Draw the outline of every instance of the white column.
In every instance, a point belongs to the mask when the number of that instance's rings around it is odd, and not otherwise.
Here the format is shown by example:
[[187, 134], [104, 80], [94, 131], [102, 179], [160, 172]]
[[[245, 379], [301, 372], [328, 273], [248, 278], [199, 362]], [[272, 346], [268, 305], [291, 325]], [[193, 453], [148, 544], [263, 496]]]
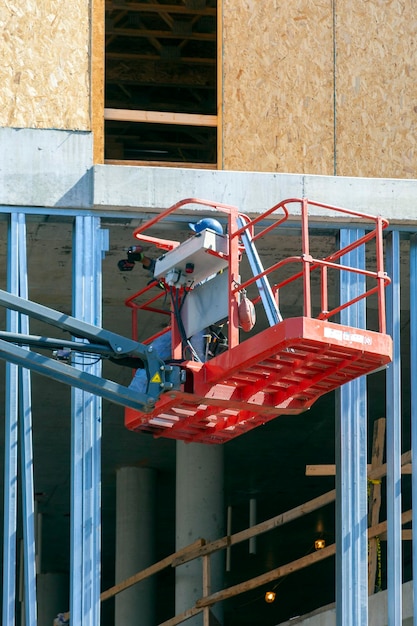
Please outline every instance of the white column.
[[69, 578], [68, 574], [62, 573], [45, 573], [37, 575], [37, 596], [38, 612], [37, 621], [39, 625], [52, 626], [57, 615], [61, 613], [65, 613], [68, 609], [69, 605]]
[[[117, 471], [116, 518], [116, 584], [144, 569], [154, 563], [154, 535], [155, 517], [154, 513], [156, 472], [150, 468], [123, 467]], [[141, 626], [155, 626], [155, 584], [152, 578], [140, 582], [116, 596], [115, 607], [115, 624], [126, 626], [140, 622]]]
[[[223, 447], [218, 445], [188, 444], [178, 440], [177, 445], [176, 505], [176, 550], [185, 547], [201, 537], [209, 541], [224, 537], [223, 464]], [[193, 606], [196, 600], [202, 596], [202, 563], [200, 558], [176, 568], [176, 615]], [[222, 589], [224, 566], [224, 551], [211, 558], [211, 592]], [[187, 626], [202, 626], [204, 617], [200, 614], [187, 620]], [[222, 624], [222, 613], [221, 606], [213, 606], [213, 613]]]

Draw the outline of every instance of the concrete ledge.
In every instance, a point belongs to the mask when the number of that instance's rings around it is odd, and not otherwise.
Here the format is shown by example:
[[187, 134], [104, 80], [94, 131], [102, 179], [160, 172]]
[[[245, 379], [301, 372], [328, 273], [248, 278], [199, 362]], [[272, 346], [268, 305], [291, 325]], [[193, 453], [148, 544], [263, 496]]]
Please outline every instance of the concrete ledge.
[[13, 206], [64, 207], [89, 208], [92, 204], [92, 134], [87, 132], [30, 129], [0, 128], [0, 204]]
[[[299, 174], [284, 174], [167, 168], [159, 167], [140, 167], [105, 165], [96, 165], [94, 169], [94, 207], [99, 208], [140, 211], [165, 209], [181, 199], [195, 197], [237, 206], [244, 212], [251, 214], [262, 212], [282, 199], [304, 197], [324, 203], [384, 216], [394, 223], [415, 223], [417, 216], [416, 208], [417, 180], [348, 178], [324, 176], [306, 176]], [[320, 216], [322, 212], [318, 210], [312, 214]]]

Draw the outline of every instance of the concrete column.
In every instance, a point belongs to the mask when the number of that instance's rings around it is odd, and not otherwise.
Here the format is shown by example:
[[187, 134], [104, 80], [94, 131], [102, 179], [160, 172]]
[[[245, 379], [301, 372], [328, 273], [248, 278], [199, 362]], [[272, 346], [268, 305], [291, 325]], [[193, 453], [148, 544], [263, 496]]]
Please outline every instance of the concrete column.
[[[154, 509], [156, 474], [155, 470], [148, 468], [125, 467], [117, 470], [116, 519], [116, 570], [115, 574], [116, 584], [154, 563], [154, 532], [155, 520]], [[155, 583], [152, 578], [143, 581], [117, 595], [115, 603], [115, 626], [125, 626], [139, 623], [143, 626], [155, 626]]]
[[[188, 444], [178, 440], [177, 445], [176, 502], [176, 549], [180, 549], [200, 538], [214, 540], [224, 535], [223, 470], [223, 447], [218, 445]], [[176, 615], [193, 606], [196, 600], [202, 596], [202, 563], [200, 558], [176, 568]], [[224, 566], [224, 551], [211, 558], [211, 591], [222, 589]], [[204, 617], [200, 614], [187, 620], [187, 626], [202, 626]], [[221, 606], [215, 606], [212, 611], [221, 625], [222, 613]]]
[[38, 624], [51, 626], [58, 614], [68, 611], [69, 605], [69, 578], [68, 574], [62, 573], [45, 573], [37, 575], [37, 620]]

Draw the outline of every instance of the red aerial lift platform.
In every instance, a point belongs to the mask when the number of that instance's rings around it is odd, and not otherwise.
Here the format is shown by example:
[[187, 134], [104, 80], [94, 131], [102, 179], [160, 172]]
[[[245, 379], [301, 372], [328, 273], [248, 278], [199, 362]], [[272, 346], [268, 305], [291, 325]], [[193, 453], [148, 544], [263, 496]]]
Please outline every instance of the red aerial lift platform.
[[[389, 223], [381, 218], [303, 199], [284, 200], [252, 220], [234, 207], [197, 199], [188, 199], [180, 202], [150, 220], [135, 231], [134, 236], [173, 252], [171, 265], [168, 251], [160, 260], [167, 273], [158, 275], [158, 280], [164, 282], [174, 302], [184, 301], [193, 287], [184, 271], [180, 280], [181, 245], [176, 242], [165, 242], [141, 233], [176, 211], [196, 204], [227, 215], [227, 241], [222, 240], [219, 250], [216, 242], [196, 251], [197, 242], [186, 244], [196, 269], [205, 253], [211, 256], [210, 272], [216, 267], [213, 259], [218, 259], [220, 272], [228, 274], [222, 284], [226, 284], [228, 347], [226, 351], [203, 362], [184, 359], [177, 315], [171, 314], [172, 356], [184, 373], [181, 389], [166, 390], [160, 396], [151, 412], [143, 413], [128, 407], [125, 411], [125, 424], [128, 429], [191, 442], [210, 443], [223, 443], [281, 415], [298, 414], [310, 408], [319, 397], [358, 377], [371, 373], [387, 365], [392, 358], [392, 340], [386, 333], [385, 312], [385, 287], [390, 282], [383, 268], [383, 243], [382, 232]], [[332, 211], [336, 216], [363, 221], [364, 235], [349, 245], [321, 259], [311, 257], [309, 241], [309, 210], [313, 206]], [[299, 207], [301, 227], [301, 254], [279, 260], [267, 269], [263, 267], [255, 242], [283, 224], [291, 214], [289, 206]], [[343, 271], [366, 279], [367, 287], [352, 299], [328, 310], [328, 273]], [[238, 308], [248, 289], [257, 286], [259, 294], [253, 301], [264, 306], [269, 326], [243, 340]], [[378, 316], [378, 330], [370, 330], [342, 325], [334, 321], [340, 312], [370, 296], [376, 297]], [[149, 296], [148, 287], [126, 300], [133, 313], [133, 336], [137, 335], [141, 311], [145, 310], [167, 314], [157, 303], [162, 294]], [[302, 316], [283, 319], [278, 306], [279, 297], [285, 288], [295, 289], [295, 284], [301, 285], [303, 307]], [[347, 266], [344, 261], [349, 253], [372, 242], [375, 269]], [[320, 309], [314, 318], [312, 312], [311, 278], [313, 274], [319, 277]], [[268, 279], [290, 264], [295, 265], [296, 272], [271, 285]], [[242, 282], [240, 262], [246, 253], [253, 276]], [[262, 222], [260, 230], [255, 229]]]

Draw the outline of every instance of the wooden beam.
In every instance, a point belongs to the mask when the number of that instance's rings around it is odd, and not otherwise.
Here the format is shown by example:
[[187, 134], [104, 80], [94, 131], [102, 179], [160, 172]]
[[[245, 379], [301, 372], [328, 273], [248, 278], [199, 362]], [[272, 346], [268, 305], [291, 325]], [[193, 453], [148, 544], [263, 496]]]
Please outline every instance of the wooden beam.
[[[160, 55], [155, 55], [141, 54], [134, 52], [114, 52], [110, 51], [106, 53], [106, 59], [121, 60], [136, 60], [144, 62], [160, 62], [161, 59]], [[213, 57], [180, 57], [179, 59], [175, 59], [169, 63], [177, 65], [191, 64], [206, 65], [215, 65], [217, 60]]]
[[116, 165], [133, 166], [138, 166], [145, 167], [143, 166], [162, 167], [169, 167], [193, 169], [201, 169], [212, 170], [216, 168], [216, 163], [197, 163], [166, 161], [137, 160], [109, 159], [105, 159], [104, 162], [106, 164]]
[[[405, 541], [411, 541], [413, 540], [412, 533], [412, 529], [403, 529], [402, 532], [402, 540]], [[378, 537], [382, 541], [387, 541], [387, 533], [385, 532]]]
[[135, 122], [179, 125], [188, 126], [194, 126], [217, 127], [217, 116], [213, 115], [171, 113], [156, 111], [134, 110], [118, 109], [104, 108], [104, 119], [110, 121], [118, 121]]
[[136, 29], [132, 28], [117, 28], [114, 27], [106, 29], [106, 35], [109, 35], [121, 37], [133, 37], [149, 39], [174, 39], [176, 40], [181, 39], [181, 41], [188, 40], [211, 42], [216, 42], [216, 33], [183, 33], [180, 35], [168, 30], [152, 30], [140, 28]]
[[[380, 418], [374, 423], [373, 440], [371, 462], [371, 468], [374, 469], [382, 465], [384, 453], [385, 435], [385, 418]], [[379, 522], [379, 518], [381, 503], [381, 481], [377, 480], [369, 483], [368, 508], [368, 526], [374, 526]], [[376, 538], [369, 539], [368, 558], [368, 594], [370, 595], [374, 593], [376, 585], [378, 558], [378, 543]]]
[[91, 126], [93, 141], [93, 160], [94, 164], [99, 164], [103, 163], [104, 155], [104, 122], [103, 115], [104, 105], [105, 77], [105, 69], [104, 65], [105, 61], [104, 49], [105, 33], [105, 21], [104, 0], [94, 0], [91, 4], [91, 62], [90, 66], [91, 78], [90, 112], [91, 118]]
[[116, 10], [150, 13], [152, 12], [163, 13], [180, 14], [185, 15], [216, 16], [216, 8], [212, 8], [208, 7], [199, 9], [197, 8], [192, 8], [184, 6], [155, 3], [149, 3], [131, 2], [127, 3], [121, 2], [117, 2], [117, 4], [107, 1], [106, 4], [106, 11], [110, 12]]
[[217, 24], [217, 104], [217, 163], [218, 169], [223, 169], [223, 4], [222, 0], [217, 0], [218, 7]]
[[[336, 466], [333, 464], [316, 464], [314, 465], [306, 465], [305, 476], [334, 476], [336, 472]], [[401, 471], [402, 475], [410, 475], [412, 472], [412, 467], [410, 463], [406, 463], [401, 467]], [[371, 463], [368, 466], [368, 474], [372, 468]]]

